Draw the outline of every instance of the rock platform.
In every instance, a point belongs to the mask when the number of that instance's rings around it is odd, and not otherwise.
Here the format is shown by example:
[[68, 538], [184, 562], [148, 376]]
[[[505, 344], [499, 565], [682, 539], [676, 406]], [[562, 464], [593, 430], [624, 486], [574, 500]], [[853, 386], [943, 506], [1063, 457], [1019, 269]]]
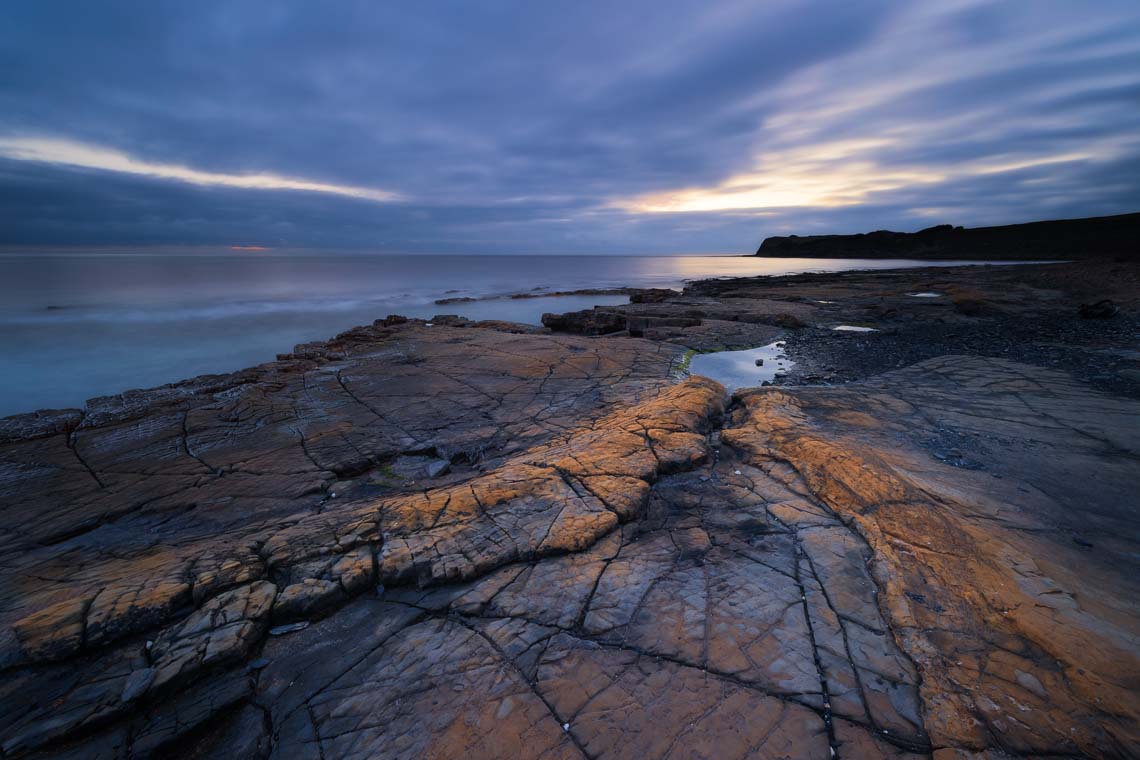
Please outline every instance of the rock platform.
[[[1136, 374], [1137, 267], [1083, 264], [1054, 268], [931, 270], [705, 283], [582, 319], [564, 314], [554, 334], [501, 323], [432, 324], [389, 318], [241, 372], [93, 400], [82, 410], [47, 411], [0, 420], [0, 668], [0, 757], [541, 758], [872, 758], [1137, 757], [1140, 740], [1140, 376]], [[686, 351], [759, 345], [779, 338], [799, 364], [783, 385], [727, 393], [712, 379], [684, 376]], [[1093, 293], [1114, 299], [1121, 314], [1095, 325], [1074, 315]], [[836, 335], [835, 322], [872, 322], [878, 333]], [[1041, 338], [1008, 343], [1021, 330]]]

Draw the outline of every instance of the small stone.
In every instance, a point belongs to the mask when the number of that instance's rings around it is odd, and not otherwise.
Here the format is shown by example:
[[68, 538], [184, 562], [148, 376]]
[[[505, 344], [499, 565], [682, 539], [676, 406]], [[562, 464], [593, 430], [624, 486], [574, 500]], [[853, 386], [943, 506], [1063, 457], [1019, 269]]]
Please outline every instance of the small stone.
[[755, 360], [755, 366], [763, 366], [764, 364], [764, 359], [760, 358], [759, 358]]
[[273, 627], [269, 631], [269, 635], [277, 636], [291, 633], [303, 630], [310, 625], [309, 621], [302, 621]]
[[569, 723], [565, 723], [561, 725], [564, 732], [569, 732], [570, 728], [570, 724]]

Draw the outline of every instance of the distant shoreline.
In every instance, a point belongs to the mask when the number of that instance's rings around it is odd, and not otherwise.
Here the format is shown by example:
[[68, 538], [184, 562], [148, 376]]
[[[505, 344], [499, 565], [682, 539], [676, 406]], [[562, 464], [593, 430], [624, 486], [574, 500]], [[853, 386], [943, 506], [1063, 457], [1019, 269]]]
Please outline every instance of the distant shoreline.
[[[825, 287], [854, 277], [880, 275], [891, 278], [920, 280], [942, 272], [996, 266], [1031, 266], [1048, 262], [978, 262], [946, 263], [888, 269], [856, 269], [764, 275], [752, 275], [696, 278], [686, 283], [684, 290], [651, 287], [589, 288], [566, 291], [516, 293], [490, 296], [445, 298], [437, 299], [434, 303], [441, 306], [497, 300], [511, 301], [555, 297], [626, 295], [635, 303], [683, 302], [688, 294], [722, 290], [737, 284], [768, 282]], [[41, 423], [33, 422], [37, 417], [46, 419], [83, 413], [94, 407], [134, 406], [146, 399], [193, 394], [235, 383], [246, 384], [251, 373], [257, 377], [298, 356], [325, 353], [329, 345], [336, 343], [344, 337], [370, 328], [366, 325], [356, 325], [325, 340], [316, 340], [294, 346], [288, 353], [278, 353], [275, 360], [243, 367], [227, 372], [207, 373], [142, 388], [124, 388], [121, 392], [92, 396], [80, 407], [63, 406], [36, 409], [0, 416], [0, 441], [5, 437], [2, 423], [7, 422], [18, 428], [28, 423], [37, 428]], [[495, 319], [474, 319], [458, 316], [458, 325], [511, 331], [544, 332], [544, 328], [534, 324]], [[398, 319], [412, 324], [447, 323], [444, 317], [452, 318], [457, 316], [440, 312], [432, 317], [406, 317], [397, 314]], [[391, 318], [377, 317], [373, 324], [383, 324]], [[592, 309], [612, 309], [621, 307], [602, 305]]]
[[774, 236], [764, 240], [753, 256], [769, 258], [833, 258], [947, 260], [1021, 260], [1113, 258], [1117, 257], [1134, 258], [1140, 255], [1140, 213], [1080, 219], [1054, 220], [990, 227], [966, 228], [943, 224], [912, 233], [895, 232], [886, 230], [855, 234]]

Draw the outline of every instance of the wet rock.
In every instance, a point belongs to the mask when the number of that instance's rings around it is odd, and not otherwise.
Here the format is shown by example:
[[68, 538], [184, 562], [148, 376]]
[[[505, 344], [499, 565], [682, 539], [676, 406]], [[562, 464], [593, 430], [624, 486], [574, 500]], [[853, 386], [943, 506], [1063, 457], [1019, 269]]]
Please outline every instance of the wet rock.
[[375, 324], [379, 326], [388, 327], [404, 324], [408, 322], [408, 318], [401, 315], [389, 315], [381, 320], [377, 320]]
[[435, 315], [430, 321], [436, 325], [456, 327], [464, 327], [471, 324], [471, 320], [461, 316], [450, 314], [444, 315]]
[[629, 294], [631, 303], [660, 303], [676, 296], [680, 295], [680, 292], [672, 289], [654, 288], [646, 288], [642, 289], [630, 289]]
[[624, 331], [627, 327], [627, 320], [625, 315], [614, 311], [598, 309], [591, 309], [560, 314], [550, 313], [544, 313], [541, 318], [542, 324], [553, 331], [583, 335], [602, 335]]
[[1110, 300], [1104, 299], [1091, 304], [1082, 304], [1079, 308], [1079, 314], [1082, 319], [1108, 319], [1117, 315], [1120, 311], [1119, 307]]

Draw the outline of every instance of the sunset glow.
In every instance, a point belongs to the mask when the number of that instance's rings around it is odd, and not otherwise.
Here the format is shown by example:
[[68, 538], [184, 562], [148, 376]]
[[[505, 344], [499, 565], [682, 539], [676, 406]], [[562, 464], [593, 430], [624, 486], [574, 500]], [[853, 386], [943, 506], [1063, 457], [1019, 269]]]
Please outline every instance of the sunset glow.
[[889, 153], [890, 142], [883, 139], [819, 145], [812, 148], [770, 154], [759, 160], [755, 171], [736, 175], [714, 186], [685, 188], [616, 200], [612, 206], [633, 213], [657, 214], [756, 210], [780, 208], [834, 208], [859, 205], [868, 201], [877, 193], [908, 188], [919, 190], [921, 186], [954, 180], [1113, 157], [1114, 152], [1109, 145], [1099, 153], [1093, 150], [1054, 155], [968, 162], [953, 166], [925, 167], [890, 166], [878, 160], [876, 154]]

